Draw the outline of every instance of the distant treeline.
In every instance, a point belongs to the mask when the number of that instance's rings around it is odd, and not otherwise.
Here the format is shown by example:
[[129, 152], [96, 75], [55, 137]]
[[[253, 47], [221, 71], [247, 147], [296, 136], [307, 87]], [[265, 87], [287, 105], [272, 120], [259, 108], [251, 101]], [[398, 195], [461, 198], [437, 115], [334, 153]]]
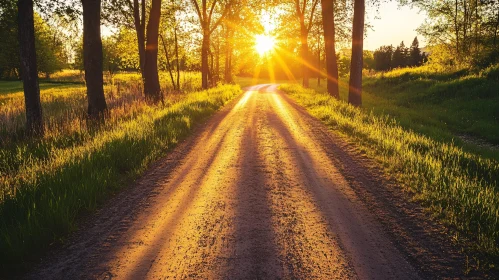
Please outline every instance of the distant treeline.
[[387, 71], [395, 68], [410, 67], [414, 67], [421, 66], [425, 61], [426, 63], [428, 57], [426, 53], [422, 52], [421, 51], [417, 37], [415, 37], [410, 47], [406, 47], [403, 41], [395, 49], [392, 45], [388, 46], [382, 46], [374, 52], [374, 69], [378, 71]]

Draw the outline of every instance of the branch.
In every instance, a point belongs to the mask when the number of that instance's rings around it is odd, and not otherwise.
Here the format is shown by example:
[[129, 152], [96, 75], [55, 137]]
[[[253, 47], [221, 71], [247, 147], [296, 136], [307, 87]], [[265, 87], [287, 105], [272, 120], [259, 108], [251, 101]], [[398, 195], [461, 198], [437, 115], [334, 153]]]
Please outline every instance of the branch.
[[214, 0], [211, 7], [208, 19], [208, 24], [211, 23], [212, 15], [215, 7], [218, 1], [219, 0]]
[[223, 14], [221, 16], [209, 31], [210, 34], [214, 32], [215, 29], [219, 26], [222, 21], [223, 20], [224, 20], [228, 13], [233, 2], [231, 1], [227, 4], [226, 5]]
[[300, 9], [299, 0], [295, 0], [295, 5], [297, 14], [300, 18], [302, 15], [302, 13]]
[[133, 6], [134, 7], [132, 3], [132, 0], [126, 0], [126, 4], [128, 5], [129, 9], [133, 10]]
[[145, 35], [146, 19], [146, 0], [141, 0], [141, 30]]
[[315, 3], [314, 1], [313, 5], [310, 18], [309, 23], [308, 29], [307, 27], [307, 29], [309, 33], [313, 24], [313, 20], [316, 8], [318, 4], [319, 0], [315, 0]]
[[191, 0], [191, 1], [195, 7], [197, 13], [199, 17], [201, 25], [203, 25], [203, 18], [201, 12], [201, 11], [197, 2], [197, 0]]

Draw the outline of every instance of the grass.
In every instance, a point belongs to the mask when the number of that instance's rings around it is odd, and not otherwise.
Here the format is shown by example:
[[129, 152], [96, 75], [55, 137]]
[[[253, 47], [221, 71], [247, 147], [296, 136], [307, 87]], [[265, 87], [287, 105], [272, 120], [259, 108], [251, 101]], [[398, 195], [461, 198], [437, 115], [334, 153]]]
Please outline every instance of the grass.
[[429, 130], [447, 130], [454, 134], [469, 135], [486, 141], [492, 144], [499, 144], [499, 80], [490, 78], [481, 73], [468, 73], [468, 71], [459, 71], [439, 73], [432, 73], [424, 68], [403, 69], [367, 78], [364, 84], [365, 90], [371, 94], [366, 101], [367, 105], [379, 103], [379, 99], [386, 101], [385, 106], [378, 107], [378, 111], [382, 110], [386, 113], [400, 117], [401, 122], [411, 123], [415, 122], [431, 128]]
[[134, 76], [125, 76], [129, 80], [118, 89], [107, 84], [105, 91], [111, 113], [105, 126], [98, 130], [87, 128], [84, 116], [86, 102], [83, 85], [60, 85], [42, 90], [42, 105], [44, 109], [47, 133], [42, 139], [23, 139], [23, 106], [22, 95], [11, 82], [0, 83], [0, 88], [10, 87], [15, 89], [0, 94], [1, 105], [0, 116], [3, 120], [0, 126], [1, 141], [0, 146], [0, 265], [4, 271], [19, 267], [20, 263], [33, 259], [53, 242], [59, 240], [77, 227], [77, 220], [81, 213], [93, 210], [108, 197], [146, 169], [149, 164], [163, 155], [188, 135], [193, 125], [205, 119], [242, 92], [239, 86], [222, 86], [206, 91], [167, 95], [166, 103], [156, 106], [149, 106], [144, 102], [140, 92], [140, 83], [133, 82]]
[[[51, 75], [47, 78], [41, 76], [40, 79], [41, 83], [75, 83], [84, 84], [84, 72], [79, 70], [72, 70], [66, 69]], [[183, 91], [188, 91], [188, 92], [201, 89], [201, 76], [200, 72], [190, 72], [182, 71], [180, 74], [180, 84]], [[141, 80], [141, 76], [135, 72], [119, 72], [112, 75], [106, 71], [104, 73], [104, 82], [107, 84], [111, 84], [111, 82], [120, 83], [139, 82]], [[169, 72], [161, 71], [159, 73], [161, 87], [165, 91], [169, 91], [172, 87]]]
[[[439, 141], [452, 142], [468, 151], [499, 160], [499, 82], [498, 73], [499, 66], [493, 66], [481, 72], [473, 72], [465, 70], [455, 71], [436, 71], [427, 66], [416, 68], [407, 68], [394, 70], [390, 72], [365, 76], [363, 86], [363, 107], [368, 111], [372, 111], [378, 116], [388, 115], [396, 119], [402, 127], [416, 131]], [[342, 77], [340, 90], [341, 100], [348, 100], [348, 79]], [[317, 86], [315, 80], [311, 80], [312, 88], [319, 92], [326, 92], [325, 85]]]
[[[79, 71], [71, 70], [66, 70], [59, 73], [53, 74], [50, 79], [43, 79], [40, 84], [42, 105], [47, 133], [47, 137], [61, 139], [71, 134], [73, 139], [80, 132], [86, 130], [85, 114], [86, 110], [86, 89]], [[21, 81], [0, 81], [0, 147], [11, 145], [18, 145], [25, 135], [24, 127], [25, 123], [24, 99]], [[108, 122], [112, 125], [118, 120], [129, 117], [142, 107], [144, 101], [142, 97], [142, 84], [140, 75], [136, 73], [119, 73], [113, 76], [113, 83], [107, 82], [105, 86], [106, 99], [113, 118]], [[201, 77], [199, 73], [182, 72], [181, 77], [182, 92], [192, 92], [201, 89]], [[175, 97], [167, 73], [161, 72], [160, 79], [164, 94], [168, 95], [168, 100]]]
[[499, 253], [499, 195], [498, 191], [499, 173], [499, 162], [464, 151], [452, 143], [441, 142], [419, 133], [404, 128], [392, 117], [353, 107], [343, 101], [335, 100], [328, 95], [311, 90], [306, 90], [297, 85], [281, 85], [281, 90], [285, 91], [300, 104], [307, 108], [310, 113], [321, 120], [331, 128], [348, 137], [371, 157], [377, 160], [386, 168], [387, 174], [397, 174], [397, 178], [404, 188], [414, 195], [413, 196], [450, 227], [455, 229], [456, 237], [465, 236], [473, 241], [478, 251], [497, 260]]

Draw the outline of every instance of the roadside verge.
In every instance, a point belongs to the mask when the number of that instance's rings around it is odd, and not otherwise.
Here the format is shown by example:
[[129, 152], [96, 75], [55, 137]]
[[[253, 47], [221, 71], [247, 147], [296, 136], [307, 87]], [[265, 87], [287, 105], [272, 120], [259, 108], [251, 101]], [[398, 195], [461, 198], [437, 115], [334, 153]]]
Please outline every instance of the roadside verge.
[[221, 86], [210, 90], [187, 94], [173, 105], [165, 107], [152, 107], [132, 119], [124, 121], [111, 129], [98, 133], [92, 140], [81, 145], [54, 151], [49, 159], [42, 161], [35, 161], [19, 170], [17, 174], [9, 178], [2, 178], [3, 182], [17, 191], [0, 203], [0, 265], [4, 272], [22, 268], [22, 262], [35, 259], [39, 252], [43, 251], [52, 243], [60, 241], [68, 232], [76, 229], [77, 219], [82, 213], [92, 211], [113, 193], [144, 172], [151, 163], [163, 156], [179, 142], [187, 137], [196, 124], [206, 119], [242, 92], [239, 86]]

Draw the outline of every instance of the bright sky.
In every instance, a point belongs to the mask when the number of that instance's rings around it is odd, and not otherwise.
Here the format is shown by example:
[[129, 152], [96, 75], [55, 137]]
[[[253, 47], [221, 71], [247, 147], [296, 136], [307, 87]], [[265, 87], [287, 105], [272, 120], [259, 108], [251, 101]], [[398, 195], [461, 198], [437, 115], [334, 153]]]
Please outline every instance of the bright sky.
[[[382, 2], [377, 13], [373, 6], [367, 6], [366, 15], [368, 22], [373, 26], [372, 30], [367, 30], [367, 36], [364, 43], [364, 49], [369, 50], [374, 50], [383, 45], [391, 45], [395, 46], [399, 45], [402, 40], [406, 46], [410, 45], [415, 36], [417, 36], [421, 47], [426, 47], [426, 42], [424, 37], [417, 34], [416, 29], [425, 21], [425, 14], [417, 9], [412, 9], [407, 6], [398, 7], [397, 1]], [[267, 12], [262, 13], [261, 21], [267, 32], [272, 32], [276, 27], [278, 15]], [[102, 35], [107, 36], [111, 35], [114, 29], [102, 27]]]
[[398, 46], [402, 40], [407, 47], [411, 44], [415, 36], [418, 36], [420, 47], [425, 47], [426, 43], [424, 37], [417, 34], [416, 29], [425, 21], [425, 14], [417, 9], [412, 9], [408, 6], [399, 7], [395, 0], [380, 5], [379, 14], [374, 7], [370, 7], [365, 11], [368, 17], [369, 23], [373, 26], [373, 30], [368, 30], [366, 39], [364, 43], [364, 48], [367, 50], [374, 50], [383, 45], [391, 45]]

